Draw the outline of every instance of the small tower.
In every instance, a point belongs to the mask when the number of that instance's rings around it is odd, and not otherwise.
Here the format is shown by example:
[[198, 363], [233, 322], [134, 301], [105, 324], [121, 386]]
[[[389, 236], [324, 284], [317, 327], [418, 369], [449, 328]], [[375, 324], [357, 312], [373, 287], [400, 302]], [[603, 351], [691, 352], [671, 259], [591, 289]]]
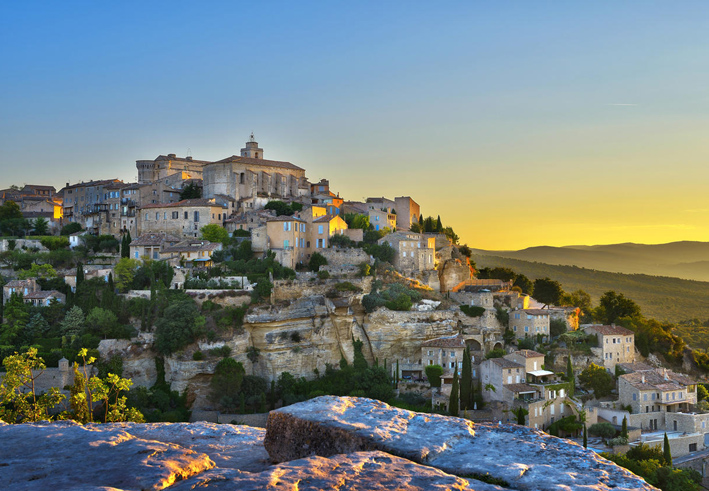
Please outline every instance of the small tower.
[[58, 366], [60, 374], [60, 387], [62, 388], [70, 384], [69, 375], [70, 375], [69, 362], [66, 358], [62, 357], [58, 362]]
[[263, 158], [263, 149], [259, 148], [257, 142], [255, 141], [253, 131], [248, 142], [246, 142], [246, 147], [241, 149], [241, 156], [250, 158], [261, 159]]

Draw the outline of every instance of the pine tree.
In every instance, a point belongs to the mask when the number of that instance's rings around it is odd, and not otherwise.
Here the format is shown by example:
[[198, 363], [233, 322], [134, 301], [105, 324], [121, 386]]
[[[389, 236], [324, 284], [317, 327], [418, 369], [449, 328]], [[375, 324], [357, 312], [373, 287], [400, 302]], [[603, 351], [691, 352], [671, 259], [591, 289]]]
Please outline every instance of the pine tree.
[[620, 436], [627, 439], [628, 437], [627, 421], [627, 417], [625, 415], [622, 421], [622, 425], [621, 432]]
[[472, 371], [470, 349], [466, 347], [463, 353], [462, 372], [461, 376], [460, 395], [461, 406], [463, 410], [472, 409], [472, 399], [471, 395], [472, 389]]
[[454, 376], [451, 391], [449, 405], [449, 412], [451, 416], [459, 417], [459, 383], [457, 371], [454, 371]]
[[668, 437], [666, 431], [664, 435], [663, 449], [663, 453], [665, 464], [666, 465], [672, 467], [672, 459], [670, 446]]
[[73, 306], [66, 314], [64, 320], [60, 323], [61, 331], [64, 336], [73, 336], [81, 334], [84, 328], [85, 320], [84, 314], [81, 308], [77, 306]]
[[585, 423], [584, 422], [583, 431], [583, 447], [586, 448], [587, 448], [587, 428]]

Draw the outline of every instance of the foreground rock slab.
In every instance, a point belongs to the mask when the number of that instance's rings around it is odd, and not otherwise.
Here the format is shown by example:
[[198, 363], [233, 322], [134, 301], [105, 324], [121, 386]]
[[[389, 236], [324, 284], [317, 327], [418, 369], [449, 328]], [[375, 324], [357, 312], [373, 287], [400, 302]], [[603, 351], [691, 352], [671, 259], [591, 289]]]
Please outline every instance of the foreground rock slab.
[[462, 490], [477, 491], [504, 491], [504, 488], [473, 480], [469, 480], [446, 474], [434, 468], [423, 466], [402, 458], [393, 456], [382, 452], [375, 451], [340, 455], [327, 458], [317, 456], [296, 460], [275, 466], [261, 473], [250, 473], [228, 470], [215, 469], [171, 486], [170, 490], [181, 491], [197, 489], [307, 491], [331, 490], [344, 491], [366, 490], [370, 491], [389, 490], [428, 491]]
[[100, 426], [86, 427], [73, 422], [60, 422], [51, 424], [33, 424], [11, 425], [0, 423], [0, 482], [4, 490], [96, 489], [103, 487], [129, 490], [164, 489], [175, 482], [215, 467], [214, 463], [205, 453], [198, 453], [175, 444], [137, 438], [120, 428]]
[[270, 412], [264, 444], [273, 461], [282, 462], [314, 455], [325, 457], [362, 451], [378, 450], [436, 468], [457, 476], [488, 475], [508, 482], [508, 489], [527, 490], [656, 490], [637, 476], [575, 443], [523, 426], [478, 424], [462, 419], [402, 410], [374, 400], [361, 398], [324, 396]]

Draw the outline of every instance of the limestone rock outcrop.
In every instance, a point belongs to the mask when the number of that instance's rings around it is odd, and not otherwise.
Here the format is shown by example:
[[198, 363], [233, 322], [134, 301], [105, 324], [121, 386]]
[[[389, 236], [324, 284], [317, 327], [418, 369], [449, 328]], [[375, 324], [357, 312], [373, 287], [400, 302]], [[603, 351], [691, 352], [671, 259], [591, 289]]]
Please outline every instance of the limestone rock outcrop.
[[271, 412], [267, 429], [205, 423], [179, 424], [145, 424], [125, 423], [83, 426], [73, 422], [8, 425], [0, 422], [0, 481], [4, 490], [87, 489], [137, 490], [160, 489], [189, 490], [193, 489], [358, 490], [474, 490], [478, 491], [529, 490], [654, 490], [643, 480], [575, 444], [527, 428], [510, 425], [481, 425], [457, 418], [403, 411], [374, 400], [326, 396]]
[[391, 407], [382, 402], [361, 398], [324, 396], [271, 412], [264, 444], [271, 457], [277, 461], [285, 461], [309, 455], [327, 456], [355, 451], [380, 450], [457, 475], [489, 475], [507, 482], [510, 489], [528, 490], [549, 489], [608, 489], [623, 490], [652, 489], [642, 479], [572, 442], [550, 436], [540, 431], [515, 425], [474, 424], [464, 419], [412, 412]]

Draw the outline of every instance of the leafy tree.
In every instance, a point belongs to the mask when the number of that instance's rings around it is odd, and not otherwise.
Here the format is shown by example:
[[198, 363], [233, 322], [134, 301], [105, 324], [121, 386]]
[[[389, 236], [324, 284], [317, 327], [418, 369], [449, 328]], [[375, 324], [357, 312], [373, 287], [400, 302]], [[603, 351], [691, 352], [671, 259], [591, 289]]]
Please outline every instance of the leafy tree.
[[451, 391], [449, 403], [449, 414], [452, 416], [459, 417], [459, 383], [457, 370], [454, 370], [454, 374]]
[[562, 302], [567, 305], [576, 307], [580, 309], [580, 321], [583, 323], [587, 323], [591, 321], [592, 303], [590, 295], [583, 290], [580, 289], [564, 295]]
[[549, 278], [535, 279], [533, 288], [534, 294], [534, 298], [545, 305], [559, 305], [563, 297], [564, 293], [560, 283]]
[[77, 232], [81, 231], [82, 229], [81, 225], [77, 222], [72, 222], [62, 227], [60, 234], [63, 236], [70, 235]]
[[197, 339], [203, 332], [203, 327], [206, 319], [199, 314], [199, 310], [196, 304], [192, 299], [188, 300], [181, 300], [171, 304], [165, 308], [163, 315], [156, 323], [155, 338], [155, 349], [160, 353], [164, 355], [169, 355], [181, 349]]
[[184, 188], [180, 194], [180, 200], [193, 199], [198, 199], [202, 197], [202, 188], [194, 183], [190, 183]]
[[567, 331], [567, 326], [565, 321], [560, 319], [550, 319], [550, 335], [553, 339], [563, 334]]
[[[63, 236], [49, 236], [45, 237], [42, 237], [40, 241], [42, 245], [51, 251], [58, 251], [67, 248], [70, 244], [68, 238]], [[64, 252], [69, 252], [68, 250]]]
[[203, 226], [200, 230], [202, 239], [209, 241], [213, 243], [221, 243], [227, 246], [230, 241], [229, 232], [224, 228], [219, 225], [215, 224], [210, 224]]
[[533, 295], [534, 291], [534, 283], [526, 276], [522, 274], [518, 274], [514, 279], [513, 286], [518, 286], [522, 291], [522, 292], [528, 295]]
[[105, 340], [119, 325], [118, 319], [114, 313], [109, 310], [97, 307], [90, 311], [86, 319], [86, 324], [90, 332], [91, 332], [104, 337]]
[[13, 345], [19, 340], [20, 336], [29, 320], [29, 306], [24, 303], [22, 295], [13, 293], [3, 309], [3, 314], [4, 322], [0, 327], [0, 344], [5, 345]]
[[605, 439], [609, 439], [615, 437], [615, 430], [613, 426], [609, 423], [596, 423], [589, 428], [588, 432], [592, 434]]
[[91, 405], [87, 397], [87, 378], [85, 374], [80, 371], [78, 363], [74, 362], [73, 368], [74, 376], [74, 382], [70, 388], [70, 406], [72, 413], [72, 419], [80, 423], [85, 424], [92, 421], [92, 412], [90, 408]]
[[131, 287], [137, 270], [140, 264], [139, 260], [128, 258], [121, 258], [114, 269], [116, 287], [122, 292], [126, 292]]
[[309, 270], [315, 272], [319, 271], [320, 267], [328, 264], [327, 260], [321, 253], [314, 252], [311, 256], [308, 266]]
[[472, 249], [466, 244], [465, 244], [458, 247], [459, 252], [464, 256], [470, 259], [472, 255]]
[[370, 221], [368, 215], [363, 214], [345, 213], [343, 218], [347, 224], [349, 229], [357, 229], [368, 230], [370, 227]]
[[18, 204], [11, 200], [7, 200], [0, 208], [0, 221], [10, 220], [15, 219], [22, 219], [22, 213]]
[[439, 365], [427, 365], [425, 368], [425, 373], [431, 387], [441, 387], [441, 377], [443, 374], [443, 368]]
[[613, 291], [608, 291], [601, 297], [598, 308], [594, 311], [594, 316], [597, 320], [606, 324], [611, 324], [615, 323], [620, 319], [628, 317], [631, 318], [640, 316], [640, 307], [633, 301], [625, 297], [622, 293], [618, 294]]
[[698, 401], [706, 400], [709, 399], [709, 391], [707, 391], [706, 386], [702, 384], [698, 384], [697, 387], [697, 397]]
[[507, 354], [505, 350], [501, 348], [497, 348], [499, 349], [494, 349], [490, 351], [486, 354], [486, 359], [499, 358], [500, 358]]
[[243, 365], [232, 358], [224, 358], [217, 363], [214, 374], [210, 382], [210, 386], [209, 399], [213, 402], [218, 404], [226, 409], [235, 409], [238, 401], [245, 372]]
[[65, 317], [60, 326], [62, 334], [66, 336], [76, 336], [82, 334], [85, 326], [85, 316], [81, 308], [75, 305], [66, 313]]
[[266, 209], [274, 210], [278, 216], [292, 216], [296, 212], [302, 210], [302, 204], [293, 202], [289, 204], [282, 201], [276, 200], [272, 200], [267, 203], [264, 207]]
[[57, 277], [57, 273], [55, 269], [49, 264], [41, 264], [33, 263], [29, 270], [22, 270], [18, 272], [18, 279], [24, 280], [30, 278], [53, 278]]
[[253, 259], [253, 254], [252, 245], [251, 241], [242, 241], [237, 247], [232, 249], [232, 256], [234, 260], [241, 260], [248, 261]]
[[593, 390], [595, 397], [600, 399], [600, 398], [608, 396], [615, 387], [615, 383], [611, 374], [607, 372], [604, 368], [593, 363], [590, 363], [579, 375], [579, 382], [585, 387]]
[[34, 220], [33, 225], [33, 235], [47, 235], [49, 229], [49, 225], [47, 220], [43, 217], [39, 217]]
[[38, 357], [36, 348], [30, 347], [26, 353], [10, 355], [4, 358], [3, 362], [6, 372], [0, 385], [0, 420], [10, 424], [18, 423], [33, 422], [53, 419], [49, 412], [66, 397], [56, 388], [51, 388], [39, 396], [35, 391], [35, 381], [41, 374], [46, 367], [42, 358]]
[[255, 370], [255, 366], [258, 362], [260, 355], [260, 350], [254, 346], [250, 346], [247, 350], [247, 357], [251, 363], [252, 365], [252, 372], [256, 371]]

